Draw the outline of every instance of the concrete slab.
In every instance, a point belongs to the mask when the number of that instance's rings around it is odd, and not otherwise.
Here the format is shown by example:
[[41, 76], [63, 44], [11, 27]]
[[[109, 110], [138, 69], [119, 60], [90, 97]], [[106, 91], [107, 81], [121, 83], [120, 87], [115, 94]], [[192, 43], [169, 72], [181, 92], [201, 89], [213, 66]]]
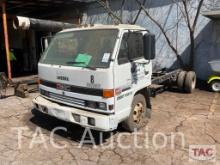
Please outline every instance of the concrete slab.
[[[215, 164], [220, 164], [220, 106], [218, 102], [213, 106], [213, 103], [216, 97], [214, 93], [196, 90], [194, 94], [183, 94], [179, 93], [165, 92], [152, 99], [153, 107], [152, 117], [148, 124], [143, 128], [136, 135], [125, 132], [120, 128], [112, 133], [107, 133], [101, 134], [95, 131], [90, 132], [96, 141], [96, 147], [90, 144], [80, 145], [81, 140], [85, 132], [83, 128], [49, 117], [40, 115], [34, 117], [31, 112], [32, 108], [32, 99], [39, 94], [31, 94], [30, 98], [23, 99], [12, 96], [0, 101], [0, 162], [4, 164], [77, 164], [82, 165], [86, 164], [90, 165], [101, 164], [121, 164], [125, 165], [130, 164], [140, 165], [144, 164], [159, 165], [169, 165], [176, 164], [180, 165], [199, 164], [213, 164], [208, 162], [199, 162], [194, 163], [189, 161], [189, 145], [215, 145], [217, 150], [217, 155]], [[65, 127], [68, 131], [57, 131], [53, 136], [52, 129], [59, 127]], [[21, 128], [20, 137], [19, 141], [17, 128]], [[212, 105], [215, 110], [210, 112]], [[56, 148], [61, 146], [65, 148]], [[51, 136], [53, 137], [51, 142]]]

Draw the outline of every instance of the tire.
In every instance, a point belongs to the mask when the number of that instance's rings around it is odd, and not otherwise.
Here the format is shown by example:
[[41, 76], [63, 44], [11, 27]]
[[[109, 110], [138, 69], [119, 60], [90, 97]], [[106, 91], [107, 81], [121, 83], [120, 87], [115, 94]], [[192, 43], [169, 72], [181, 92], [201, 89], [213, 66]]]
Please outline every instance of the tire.
[[178, 75], [177, 82], [177, 86], [179, 89], [179, 90], [183, 91], [184, 89], [184, 84], [187, 72], [185, 71], [181, 71]]
[[135, 132], [133, 131], [138, 130], [146, 125], [148, 120], [146, 119], [151, 117], [151, 110], [147, 108], [146, 101], [145, 97], [141, 94], [138, 94], [134, 96], [132, 104], [132, 109], [130, 114], [127, 120], [125, 120], [122, 124], [122, 125], [126, 130], [130, 132]]
[[211, 82], [211, 87], [212, 91], [216, 92], [220, 92], [220, 80], [215, 80]]
[[191, 71], [190, 71], [188, 72], [187, 73], [185, 79], [184, 85], [184, 89], [186, 93], [192, 93], [196, 87], [196, 76], [195, 72]]

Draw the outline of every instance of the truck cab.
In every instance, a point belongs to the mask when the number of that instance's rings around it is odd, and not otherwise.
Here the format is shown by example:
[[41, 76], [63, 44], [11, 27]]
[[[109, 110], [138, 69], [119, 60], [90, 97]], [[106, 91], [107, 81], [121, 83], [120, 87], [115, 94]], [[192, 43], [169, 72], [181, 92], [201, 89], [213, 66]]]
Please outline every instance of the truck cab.
[[81, 27], [69, 29], [57, 33], [44, 53], [38, 65], [39, 75], [39, 87], [40, 95], [33, 100], [34, 105], [37, 110], [43, 113], [62, 120], [100, 131], [111, 131], [116, 129], [120, 123], [129, 131], [133, 131], [142, 127], [150, 117], [151, 111], [149, 86], [151, 85], [152, 67], [152, 61], [155, 55], [155, 37], [144, 28], [134, 25], [95, 25], [91, 26]]

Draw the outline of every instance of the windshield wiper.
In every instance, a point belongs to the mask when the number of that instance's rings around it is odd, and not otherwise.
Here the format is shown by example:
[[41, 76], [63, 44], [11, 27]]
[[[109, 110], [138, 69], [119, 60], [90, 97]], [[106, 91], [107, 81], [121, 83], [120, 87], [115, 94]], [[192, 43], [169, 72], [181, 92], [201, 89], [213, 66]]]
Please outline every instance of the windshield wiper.
[[67, 62], [65, 63], [70, 65], [73, 64], [85, 64], [85, 62], [80, 62], [68, 61], [70, 62]]
[[87, 67], [82, 67], [84, 68], [92, 70], [96, 70], [97, 68], [89, 66], [85, 66]]

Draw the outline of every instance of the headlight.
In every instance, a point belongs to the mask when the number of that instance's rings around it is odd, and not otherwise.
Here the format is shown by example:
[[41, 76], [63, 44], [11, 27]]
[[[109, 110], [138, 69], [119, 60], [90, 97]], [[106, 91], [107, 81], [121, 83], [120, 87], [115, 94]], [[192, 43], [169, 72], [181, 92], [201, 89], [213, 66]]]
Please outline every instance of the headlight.
[[95, 109], [107, 110], [107, 104], [102, 102], [96, 102], [88, 101], [87, 103], [87, 107]]
[[101, 103], [103, 102], [99, 103], [98, 104], [98, 108], [103, 110], [107, 110], [107, 107], [106, 103]]
[[96, 102], [88, 101], [87, 104], [88, 107], [91, 108], [96, 109], [97, 107], [97, 106]]

